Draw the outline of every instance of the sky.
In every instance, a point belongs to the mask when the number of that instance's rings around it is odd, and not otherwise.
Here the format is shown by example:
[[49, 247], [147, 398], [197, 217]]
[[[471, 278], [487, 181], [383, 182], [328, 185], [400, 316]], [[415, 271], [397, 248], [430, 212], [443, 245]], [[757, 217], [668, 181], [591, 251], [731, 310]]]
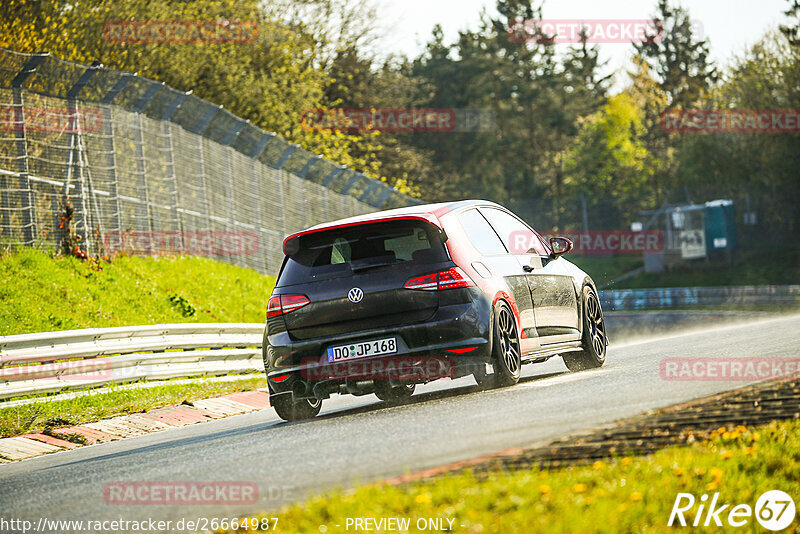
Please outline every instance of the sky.
[[[435, 24], [442, 25], [448, 43], [454, 41], [461, 29], [478, 29], [481, 9], [495, 15], [496, 0], [378, 0], [383, 7], [382, 19], [392, 21], [382, 32], [383, 37], [379, 45], [382, 51], [403, 53], [414, 58], [423, 50]], [[687, 9], [696, 27], [701, 28], [710, 45], [712, 58], [717, 64], [726, 65], [735, 55], [741, 55], [746, 48], [759, 40], [765, 32], [786, 21], [783, 12], [788, 8], [789, 0], [684, 0], [680, 4]], [[651, 19], [655, 11], [656, 0], [545, 0], [542, 18], [561, 19]], [[632, 49], [631, 44], [600, 44], [601, 59], [608, 59], [608, 72], [617, 72], [615, 87], [621, 87], [625, 80], [624, 72], [629, 63]]]

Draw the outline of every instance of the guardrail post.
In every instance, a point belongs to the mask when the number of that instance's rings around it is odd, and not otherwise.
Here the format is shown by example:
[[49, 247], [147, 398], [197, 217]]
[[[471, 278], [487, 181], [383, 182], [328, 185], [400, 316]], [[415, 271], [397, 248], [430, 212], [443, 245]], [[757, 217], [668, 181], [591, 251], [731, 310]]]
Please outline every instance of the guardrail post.
[[[32, 56], [25, 65], [16, 75], [12, 81], [12, 94], [15, 116], [15, 133], [17, 153], [17, 161], [21, 194], [21, 202], [23, 225], [23, 236], [25, 244], [29, 246], [33, 245], [37, 236], [35, 216], [35, 207], [34, 194], [29, 177], [29, 165], [27, 147], [26, 129], [22, 93], [22, 85], [29, 77], [35, 73], [37, 68], [49, 55], [45, 53]], [[4, 200], [8, 195], [7, 191], [4, 195]]]

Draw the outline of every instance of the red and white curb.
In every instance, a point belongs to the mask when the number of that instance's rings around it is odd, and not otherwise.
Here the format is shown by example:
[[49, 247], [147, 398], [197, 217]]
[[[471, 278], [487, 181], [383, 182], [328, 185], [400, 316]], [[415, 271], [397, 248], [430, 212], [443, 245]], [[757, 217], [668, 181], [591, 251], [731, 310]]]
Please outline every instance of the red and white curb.
[[[88, 445], [139, 436], [159, 431], [256, 411], [269, 407], [269, 394], [262, 391], [249, 391], [230, 394], [221, 397], [194, 401], [189, 404], [169, 406], [142, 413], [116, 417], [91, 423], [53, 429], [53, 433], [65, 436], [74, 435], [81, 436]], [[54, 452], [77, 448], [80, 444], [39, 433], [33, 433], [9, 438], [0, 438], [0, 463], [26, 459]]]

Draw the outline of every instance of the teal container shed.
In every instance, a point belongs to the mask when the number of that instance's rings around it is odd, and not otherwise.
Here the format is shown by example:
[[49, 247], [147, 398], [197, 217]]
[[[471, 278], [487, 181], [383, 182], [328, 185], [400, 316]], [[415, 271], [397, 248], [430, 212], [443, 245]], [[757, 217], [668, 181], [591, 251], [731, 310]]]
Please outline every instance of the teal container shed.
[[705, 203], [704, 212], [704, 220], [707, 252], [710, 256], [715, 252], [735, 250], [737, 242], [734, 205], [732, 200], [716, 200]]

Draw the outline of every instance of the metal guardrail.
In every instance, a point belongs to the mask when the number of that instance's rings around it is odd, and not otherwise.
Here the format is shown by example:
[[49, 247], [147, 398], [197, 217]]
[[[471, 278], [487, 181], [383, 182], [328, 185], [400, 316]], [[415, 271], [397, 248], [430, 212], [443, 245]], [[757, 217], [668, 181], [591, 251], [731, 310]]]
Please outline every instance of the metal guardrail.
[[800, 306], [800, 285], [784, 285], [780, 286], [765, 285], [759, 286], [693, 287], [641, 289], [607, 290], [600, 291], [601, 303], [605, 311], [639, 310], [681, 308], [700, 308], [722, 306], [753, 305], [764, 305], [780, 307]]
[[26, 334], [0, 337], [0, 398], [9, 398], [18, 396], [82, 388], [130, 381], [162, 379], [210, 374], [219, 375], [257, 371], [263, 371], [261, 348], [265, 325], [252, 323], [212, 324], [190, 324], [139, 326]]

